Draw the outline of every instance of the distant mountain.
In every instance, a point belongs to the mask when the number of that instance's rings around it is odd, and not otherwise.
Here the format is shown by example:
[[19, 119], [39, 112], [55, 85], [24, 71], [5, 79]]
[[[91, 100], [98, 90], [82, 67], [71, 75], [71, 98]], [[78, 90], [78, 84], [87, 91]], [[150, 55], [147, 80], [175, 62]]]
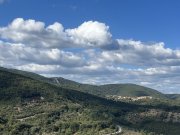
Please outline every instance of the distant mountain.
[[88, 93], [99, 96], [104, 97], [109, 96], [107, 95], [125, 96], [135, 97], [144, 96], [150, 96], [156, 98], [160, 98], [165, 99], [167, 98], [165, 94], [159, 92], [153, 89], [141, 86], [134, 84], [116, 84], [98, 85], [100, 86], [96, 85], [83, 84], [72, 81], [67, 79], [61, 78], [51, 78], [55, 80], [54, 82], [59, 86], [71, 89], [77, 90]]
[[18, 70], [12, 69], [0, 68], [2, 70], [7, 71], [18, 74], [26, 76], [32, 78], [36, 80], [43, 81], [49, 83], [54, 84], [61, 87], [71, 89], [76, 90], [87, 93], [99, 96], [104, 97], [111, 95], [122, 96], [136, 97], [143, 96], [150, 96], [155, 98], [168, 99], [166, 98], [174, 99], [170, 97], [172, 96], [168, 96], [153, 89], [138, 85], [134, 84], [115, 84], [99, 85], [95, 85], [83, 84], [73, 81], [60, 77], [47, 78], [34, 73]]
[[[106, 87], [108, 91], [111, 86], [99, 86], [85, 85], [63, 79], [64, 78], [46, 78], [33, 73], [2, 68], [0, 70], [0, 135], [28, 135], [53, 134], [70, 135], [74, 134], [79, 135], [102, 135], [116, 132], [116, 127], [121, 127], [124, 133], [135, 132], [145, 134], [145, 133], [171, 135], [179, 135], [180, 131], [180, 106], [175, 106], [161, 105], [156, 106], [146, 105], [138, 105], [120, 102], [117, 102], [83, 92], [79, 92], [83, 89], [78, 89], [74, 90], [68, 87], [74, 87], [73, 83], [79, 84], [81, 88], [88, 87], [94, 87], [98, 89], [100, 87]], [[64, 87], [59, 86], [60, 84]]]
[[179, 100], [180, 102], [180, 94], [166, 94], [167, 97], [174, 100]]
[[150, 96], [154, 98], [167, 99], [180, 99], [180, 96], [177, 94], [164, 94], [153, 89], [138, 85], [134, 84], [112, 84], [100, 85], [96, 85], [84, 84], [80, 83], [70, 80], [60, 77], [55, 77], [49, 78], [39, 75], [35, 73], [24, 71], [13, 69], [9, 69], [1, 67], [0, 66], [0, 70], [5, 71], [6, 71], [17, 74], [26, 76], [36, 80], [52, 84], [65, 88], [76, 90], [87, 93], [102, 97], [106, 97], [110, 95], [123, 96], [135, 97], [144, 96]]

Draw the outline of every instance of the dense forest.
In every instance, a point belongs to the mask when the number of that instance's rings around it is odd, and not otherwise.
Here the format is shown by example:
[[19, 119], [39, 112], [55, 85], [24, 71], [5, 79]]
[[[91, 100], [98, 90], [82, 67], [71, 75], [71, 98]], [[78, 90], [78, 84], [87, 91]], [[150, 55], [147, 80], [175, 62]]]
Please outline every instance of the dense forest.
[[[0, 134], [5, 135], [74, 135], [72, 134], [81, 135], [104, 135], [118, 131], [117, 125], [121, 126], [122, 130], [122, 134], [132, 133], [133, 134], [147, 134], [180, 135], [180, 106], [177, 104], [165, 104], [165, 101], [160, 104], [156, 103], [150, 104], [141, 104], [129, 102], [116, 101], [104, 98], [102, 95], [94, 94], [94, 95], [87, 93], [79, 83], [80, 91], [77, 86], [74, 90], [69, 84], [69, 87], [64, 84], [62, 86], [57, 83], [54, 78], [47, 78], [31, 73], [1, 68], [0, 73]], [[155, 93], [160, 97], [166, 98], [156, 91]], [[130, 84], [131, 92], [134, 87]], [[89, 86], [88, 89], [93, 87]], [[166, 100], [167, 103], [170, 100]], [[60, 84], [60, 80], [58, 80]], [[115, 86], [117, 90], [117, 86]]]

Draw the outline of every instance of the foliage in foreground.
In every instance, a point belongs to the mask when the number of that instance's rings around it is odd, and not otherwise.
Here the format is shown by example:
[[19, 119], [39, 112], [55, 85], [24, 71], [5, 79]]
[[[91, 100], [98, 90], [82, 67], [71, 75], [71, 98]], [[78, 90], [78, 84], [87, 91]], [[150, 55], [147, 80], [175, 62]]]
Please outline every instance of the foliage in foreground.
[[0, 70], [0, 134], [5, 135], [26, 135], [53, 134], [66, 135], [79, 134], [91, 135], [111, 133], [116, 131], [116, 125], [120, 125], [125, 128], [139, 132], [143, 132], [149, 134], [179, 135], [180, 131], [180, 120], [179, 116], [180, 108], [176, 106], [151, 106], [130, 104], [130, 103], [117, 102], [98, 97], [88, 94], [55, 86], [42, 81], [38, 81], [28, 77]]

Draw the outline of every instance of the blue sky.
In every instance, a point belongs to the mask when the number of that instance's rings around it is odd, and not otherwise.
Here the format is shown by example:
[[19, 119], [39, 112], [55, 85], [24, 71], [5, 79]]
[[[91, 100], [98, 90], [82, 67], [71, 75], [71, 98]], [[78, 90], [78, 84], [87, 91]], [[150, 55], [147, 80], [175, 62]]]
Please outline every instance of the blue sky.
[[7, 0], [4, 4], [0, 6], [0, 15], [1, 25], [5, 25], [11, 22], [14, 18], [21, 17], [27, 19], [33, 19], [42, 21], [50, 24], [56, 21], [61, 22], [66, 28], [75, 27], [79, 25], [83, 22], [89, 20], [93, 20], [103, 22], [110, 26], [110, 30], [114, 37], [117, 38], [121, 37], [122, 38], [141, 40], [145, 42], [154, 41], [161, 41], [165, 42], [167, 47], [174, 48], [178, 48], [180, 44], [180, 38], [177, 37], [180, 35], [180, 0], [174, 0], [173, 1], [167, 0], [105, 0], [93, 0], [89, 1], [81, 0], [25, 0]]
[[180, 37], [180, 0], [101, 0], [41, 0], [0, 0], [0, 66], [30, 71], [38, 73], [47, 76], [60, 76], [77, 81], [85, 83], [99, 84], [114, 83], [134, 83], [153, 88], [166, 93], [180, 93], [179, 89], [180, 85], [178, 81], [180, 78]]

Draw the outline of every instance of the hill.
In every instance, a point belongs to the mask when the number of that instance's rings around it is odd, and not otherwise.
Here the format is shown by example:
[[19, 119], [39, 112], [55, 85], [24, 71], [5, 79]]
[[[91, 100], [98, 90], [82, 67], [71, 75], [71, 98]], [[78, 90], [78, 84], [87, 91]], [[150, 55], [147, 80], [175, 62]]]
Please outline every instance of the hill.
[[180, 124], [180, 108], [177, 106], [169, 106], [165, 105], [161, 106], [155, 106], [137, 105], [109, 100], [97, 96], [74, 90], [57, 86], [56, 85], [34, 79], [28, 75], [14, 73], [5, 69], [1, 70], [0, 71], [0, 134], [5, 135], [25, 135], [56, 134], [66, 135], [79, 134], [93, 135], [104, 134], [115, 132], [117, 125], [120, 125], [126, 132], [131, 131], [135, 131], [139, 133], [149, 133], [170, 135], [168, 134], [178, 135], [180, 132], [179, 128]]
[[166, 99], [169, 98], [171, 99], [171, 97], [157, 91], [153, 89], [141, 86], [134, 84], [116, 84], [98, 85], [94, 85], [84, 84], [73, 81], [60, 77], [47, 78], [34, 73], [18, 70], [12, 69], [0, 68], [2, 70], [18, 74], [26, 76], [39, 81], [43, 81], [49, 83], [62, 87], [70, 89], [76, 90], [87, 93], [103, 97], [106, 97], [110, 95], [123, 96], [135, 97], [144, 96], [150, 96], [156, 98]]
[[99, 96], [104, 97], [111, 95], [122, 96], [136, 97], [143, 96], [150, 96], [156, 98], [167, 99], [166, 95], [157, 91], [153, 89], [141, 86], [134, 84], [114, 84], [100, 85], [96, 85], [82, 84], [77, 82], [71, 81], [67, 79], [61, 78], [51, 78], [56, 80], [53, 82], [56, 82], [58, 86], [68, 88], [77, 90], [88, 93]]
[[166, 94], [167, 97], [174, 100], [179, 100], [180, 102], [180, 94]]

